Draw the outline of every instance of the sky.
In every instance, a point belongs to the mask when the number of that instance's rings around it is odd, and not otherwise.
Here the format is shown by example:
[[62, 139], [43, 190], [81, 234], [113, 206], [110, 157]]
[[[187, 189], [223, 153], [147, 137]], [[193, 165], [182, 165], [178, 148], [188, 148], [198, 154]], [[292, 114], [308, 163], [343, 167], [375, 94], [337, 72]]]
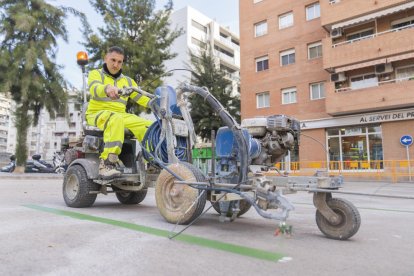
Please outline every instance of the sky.
[[[84, 47], [79, 43], [84, 40], [80, 30], [81, 26], [79, 19], [69, 15], [66, 21], [66, 25], [68, 32], [68, 41], [67, 43], [60, 38], [58, 42], [58, 51], [56, 61], [57, 64], [63, 66], [61, 72], [67, 81], [73, 86], [80, 89], [82, 88], [82, 75], [80, 67], [76, 64], [76, 53], [79, 51], [85, 51]], [[187, 6], [190, 6], [217, 22], [221, 25], [230, 28], [230, 30], [237, 34], [239, 33], [239, 0], [173, 0], [174, 6], [174, 10], [178, 10]], [[88, 0], [81, 0], [77, 1], [69, 0], [45, 0], [55, 6], [65, 6], [72, 7], [84, 12], [94, 32], [96, 32], [98, 27], [103, 26], [103, 19], [96, 12], [90, 4]], [[156, 9], [162, 8], [168, 1], [156, 0]]]

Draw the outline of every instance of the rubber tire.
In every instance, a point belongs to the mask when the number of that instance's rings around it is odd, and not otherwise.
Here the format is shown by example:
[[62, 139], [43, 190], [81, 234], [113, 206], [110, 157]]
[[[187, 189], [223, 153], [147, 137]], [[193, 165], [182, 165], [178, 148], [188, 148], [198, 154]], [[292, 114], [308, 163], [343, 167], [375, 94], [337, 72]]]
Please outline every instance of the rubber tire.
[[[237, 217], [239, 217], [248, 212], [252, 205], [248, 202], [245, 200], [240, 200], [240, 211], [237, 215]], [[213, 209], [219, 214], [221, 214], [219, 205], [216, 201], [215, 203], [211, 202]], [[228, 210], [227, 214], [225, 215], [228, 217], [232, 217], [233, 213], [231, 210]], [[230, 207], [229, 209], [231, 209]]]
[[329, 238], [339, 240], [346, 240], [356, 234], [360, 227], [361, 221], [360, 213], [356, 207], [352, 203], [347, 200], [339, 198], [332, 198], [327, 201], [327, 205], [337, 214], [341, 217], [341, 222], [337, 225], [332, 225], [317, 209], [316, 214], [316, 222], [318, 227], [323, 234]]
[[128, 205], [138, 204], [142, 202], [145, 198], [147, 194], [148, 189], [144, 189], [137, 192], [127, 192], [127, 191], [119, 193], [117, 191], [116, 196], [120, 203]]
[[[155, 189], [155, 196], [157, 208], [166, 221], [170, 223], [185, 225], [190, 223], [200, 215], [205, 207], [207, 196], [207, 192], [203, 192], [204, 190], [193, 188], [187, 185], [179, 184], [173, 184], [174, 179], [176, 178], [164, 169], [161, 172], [157, 179]], [[177, 175], [184, 179], [185, 181], [200, 182], [206, 181], [205, 177], [202, 172], [191, 164], [183, 162], [169, 165], [168, 168]], [[170, 193], [173, 188], [178, 188], [178, 190], [182, 189], [178, 196], [172, 197]], [[198, 198], [197, 202], [194, 205], [193, 202]]]
[[[63, 185], [63, 197], [65, 202], [67, 206], [77, 208], [81, 208], [88, 207], [92, 206], [95, 201], [97, 197], [97, 193], [91, 194], [88, 192], [93, 191], [99, 191], [100, 185], [87, 178], [87, 174], [84, 168], [80, 165], [72, 165], [68, 170], [65, 175]], [[70, 187], [67, 185], [74, 184], [78, 186], [74, 196], [72, 197], [68, 194]], [[73, 181], [73, 183], [69, 183]]]
[[59, 167], [55, 169], [55, 173], [60, 174], [64, 174], [65, 173], [65, 169], [61, 167]]

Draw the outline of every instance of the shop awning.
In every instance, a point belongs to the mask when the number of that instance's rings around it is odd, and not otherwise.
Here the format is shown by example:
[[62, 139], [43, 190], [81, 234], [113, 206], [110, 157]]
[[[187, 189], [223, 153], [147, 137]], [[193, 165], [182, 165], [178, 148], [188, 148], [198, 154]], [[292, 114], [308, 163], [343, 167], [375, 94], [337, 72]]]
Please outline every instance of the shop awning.
[[380, 64], [386, 63], [387, 61], [387, 59], [383, 58], [384, 59], [379, 59], [365, 62], [349, 65], [341, 67], [335, 68], [335, 71], [336, 73], [348, 71], [357, 69], [362, 68], [373, 66]]
[[381, 17], [395, 13], [408, 9], [409, 9], [414, 7], [414, 1], [410, 1], [410, 2], [400, 5], [396, 6], [386, 9], [380, 11], [356, 18], [338, 23], [332, 25], [332, 29], [342, 28], [347, 27], [365, 22], [372, 20], [376, 18]]

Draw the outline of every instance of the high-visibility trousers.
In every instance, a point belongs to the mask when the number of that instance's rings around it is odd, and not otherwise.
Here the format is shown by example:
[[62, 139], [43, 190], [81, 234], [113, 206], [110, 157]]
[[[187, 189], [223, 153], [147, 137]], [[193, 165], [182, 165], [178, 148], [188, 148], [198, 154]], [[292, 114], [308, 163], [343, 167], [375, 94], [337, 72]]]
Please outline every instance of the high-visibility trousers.
[[152, 123], [152, 121], [144, 119], [133, 114], [127, 113], [119, 113], [108, 111], [102, 111], [97, 113], [87, 115], [86, 118], [89, 125], [97, 127], [104, 132], [103, 137], [104, 143], [105, 143], [103, 152], [101, 153], [100, 158], [106, 160], [111, 152], [119, 156], [121, 152], [124, 139], [124, 129], [126, 128], [130, 130], [138, 140], [141, 142], [148, 128]]

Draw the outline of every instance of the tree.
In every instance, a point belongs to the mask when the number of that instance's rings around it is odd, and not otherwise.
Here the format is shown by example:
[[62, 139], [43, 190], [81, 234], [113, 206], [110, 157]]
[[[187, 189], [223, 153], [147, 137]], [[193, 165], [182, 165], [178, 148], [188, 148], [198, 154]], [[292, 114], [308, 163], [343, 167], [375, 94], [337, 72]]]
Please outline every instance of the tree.
[[85, 16], [73, 9], [64, 7], [56, 7], [41, 0], [1, 0], [0, 5], [0, 37], [1, 41], [0, 48], [0, 92], [9, 91], [16, 104], [16, 108], [14, 112], [17, 131], [17, 145], [16, 149], [17, 165], [23, 166], [27, 158], [26, 142], [28, 129], [31, 123], [37, 125], [40, 112], [42, 108], [46, 108], [52, 118], [66, 108], [66, 93], [64, 92], [65, 82], [59, 71], [60, 67], [55, 62], [57, 46], [57, 39], [60, 37], [67, 41], [66, 30], [64, 20], [68, 12], [79, 15], [86, 26]]
[[[193, 73], [192, 72], [191, 82], [195, 85], [208, 88], [209, 92], [218, 100], [237, 121], [240, 121], [240, 100], [238, 96], [232, 96], [230, 87], [231, 81], [226, 78], [226, 72], [217, 66], [210, 47], [200, 52], [199, 56], [191, 52], [191, 65]], [[204, 140], [210, 140], [211, 136], [211, 130], [217, 131], [223, 124], [218, 116], [208, 104], [199, 96], [195, 95], [190, 98], [191, 107], [191, 116], [193, 120], [196, 133]]]
[[[182, 34], [182, 30], [170, 30], [168, 21], [170, 13], [172, 9], [172, 1], [169, 1], [164, 10], [154, 12], [155, 0], [90, 0], [91, 5], [104, 17], [105, 26], [98, 29], [99, 34], [93, 33], [91, 29], [87, 27], [85, 28], [86, 40], [85, 46], [90, 56], [91, 65], [95, 67], [101, 65], [104, 55], [109, 47], [115, 45], [122, 47], [125, 52], [126, 59], [123, 66], [123, 73], [134, 78], [138, 73], [144, 80], [144, 85], [165, 72], [164, 61], [174, 58], [176, 54], [170, 53], [169, 48], [175, 38]], [[153, 82], [152, 88], [156, 87], [161, 83], [161, 79]]]

